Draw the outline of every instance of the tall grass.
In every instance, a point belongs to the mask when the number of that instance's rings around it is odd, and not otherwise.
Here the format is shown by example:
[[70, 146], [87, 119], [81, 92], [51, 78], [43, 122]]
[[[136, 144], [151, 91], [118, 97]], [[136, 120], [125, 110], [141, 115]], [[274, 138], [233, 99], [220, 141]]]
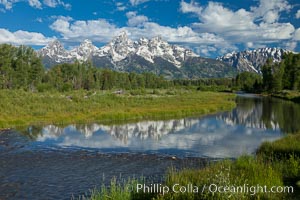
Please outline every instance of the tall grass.
[[264, 142], [258, 150], [258, 155], [266, 157], [264, 158], [275, 159], [284, 159], [288, 158], [292, 155], [299, 157], [300, 157], [300, 134], [292, 134], [287, 136], [280, 140], [272, 142]]
[[[293, 134], [289, 135], [282, 139], [274, 142], [266, 142], [262, 144], [257, 153], [259, 157], [263, 158], [267, 162], [271, 162], [276, 170], [281, 172], [284, 179], [288, 179], [294, 181], [294, 184], [299, 181], [300, 184], [300, 133], [296, 133], [298, 134]], [[297, 189], [300, 190], [300, 188]]]
[[[177, 183], [178, 184], [183, 185], [192, 184], [198, 186], [201, 190], [197, 193], [170, 193], [158, 199], [237, 199], [282, 199], [283, 194], [265, 193], [261, 191], [255, 191], [249, 187], [263, 186], [267, 186], [267, 188], [271, 188], [273, 186], [283, 186], [280, 172], [273, 169], [270, 164], [261, 161], [251, 156], [242, 156], [235, 161], [225, 160], [214, 163], [202, 169], [196, 170], [187, 169], [179, 172], [173, 171], [169, 172], [167, 180], [167, 184], [171, 186]], [[215, 185], [225, 187], [223, 186], [233, 187], [232, 189], [224, 192], [214, 192]], [[239, 191], [234, 189], [233, 188], [242, 187], [248, 188], [249, 191]]]
[[63, 93], [53, 92], [35, 93], [18, 90], [0, 90], [0, 128], [6, 128], [23, 125], [52, 123], [59, 124], [92, 122], [101, 121], [105, 122], [114, 121], [152, 119], [160, 119], [181, 117], [193, 115], [201, 115], [230, 109], [234, 107], [234, 95], [230, 94], [209, 92], [199, 92], [191, 90], [178, 90], [167, 91], [169, 90], [146, 90], [141, 93], [138, 91], [129, 91], [122, 94], [114, 94], [113, 91], [75, 91]]
[[[178, 171], [174, 169], [169, 170], [166, 180], [163, 184], [172, 189], [175, 184], [179, 184], [178, 188], [182, 186], [189, 187], [189, 185], [196, 186], [199, 190], [195, 192], [190, 191], [186, 192], [178, 192], [171, 191], [163, 195], [161, 194], [145, 193], [125, 190], [128, 185], [117, 185], [113, 180], [111, 185], [108, 187], [103, 186], [98, 190], [93, 190], [91, 197], [92, 200], [115, 199], [121, 198], [125, 200], [134, 199], [145, 200], [149, 199], [164, 200], [170, 200], [177, 199], [184, 200], [207, 199], [219, 200], [236, 199], [283, 199], [287, 195], [283, 193], [269, 193], [258, 190], [249, 189], [249, 191], [236, 191], [232, 190], [224, 192], [214, 192], [209, 189], [211, 185], [235, 187], [247, 187], [247, 188], [259, 186], [270, 188], [273, 186], [284, 186], [281, 176], [281, 173], [273, 168], [270, 163], [266, 163], [251, 156], [243, 156], [234, 161], [230, 160], [226, 160], [213, 163], [202, 169], [186, 169]], [[129, 184], [137, 184], [132, 182]]]
[[[182, 186], [186, 186], [190, 184], [200, 188], [198, 192], [176, 193], [172, 192], [165, 194], [138, 194], [135, 192], [127, 192], [124, 199], [137, 199], [176, 200], [176, 199], [183, 200], [213, 199], [217, 200], [228, 199], [268, 199], [272, 200], [281, 199], [299, 199], [300, 192], [300, 158], [298, 154], [300, 141], [300, 132], [286, 137], [280, 140], [271, 143], [269, 142], [263, 143], [257, 152], [257, 155], [253, 156], [246, 155], [242, 156], [235, 160], [226, 160], [214, 162], [201, 169], [188, 169], [180, 170], [170, 169], [168, 173], [164, 184], [171, 188], [174, 184], [178, 184]], [[250, 190], [247, 192], [238, 192], [231, 190], [224, 192], [213, 192], [208, 189], [211, 184], [222, 186], [245, 186]], [[293, 195], [292, 190], [280, 193], [265, 192], [261, 190], [255, 191], [250, 189], [251, 186], [265, 186], [269, 189], [274, 186], [276, 187], [293, 186]], [[119, 191], [115, 189], [111, 190], [106, 188], [95, 191], [92, 196], [92, 200], [108, 199], [103, 197], [103, 194], [112, 193]], [[124, 186], [123, 189], [120, 193], [124, 193]]]

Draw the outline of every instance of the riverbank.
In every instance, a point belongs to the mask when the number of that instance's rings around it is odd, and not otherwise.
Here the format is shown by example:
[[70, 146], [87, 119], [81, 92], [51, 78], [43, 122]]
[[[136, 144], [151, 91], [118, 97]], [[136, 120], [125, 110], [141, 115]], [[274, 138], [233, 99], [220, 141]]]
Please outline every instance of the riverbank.
[[[300, 159], [299, 155], [300, 137], [300, 132], [286, 137], [280, 140], [273, 142], [266, 142], [261, 145], [257, 152], [256, 156], [242, 156], [236, 160], [226, 160], [212, 163], [206, 167], [199, 169], [170, 170], [167, 175], [165, 182], [161, 184], [167, 188], [172, 188], [177, 184], [175, 191], [179, 190], [180, 186], [184, 188], [189, 188], [189, 192], [171, 192], [167, 192], [163, 195], [156, 192], [151, 193], [137, 192], [137, 180], [132, 180], [123, 185], [119, 185], [113, 180], [109, 190], [103, 186], [101, 190], [93, 190], [90, 200], [107, 199], [158, 199], [162, 200], [177, 199], [268, 199], [298, 199], [300, 195]], [[211, 184], [219, 186], [231, 186], [231, 189], [213, 192], [209, 188]], [[240, 186], [245, 190], [240, 188], [240, 192], [236, 192], [234, 188]], [[133, 191], [135, 192], [125, 190], [129, 187], [134, 186]], [[266, 189], [257, 189], [257, 186], [261, 186]], [[277, 190], [274, 192], [269, 192], [272, 190]]]
[[284, 90], [278, 93], [275, 93], [271, 94], [271, 96], [279, 98], [286, 100], [288, 100], [298, 103], [300, 103], [300, 92], [296, 91], [286, 90]]
[[33, 93], [20, 90], [0, 90], [0, 127], [2, 129], [33, 124], [64, 124], [79, 123], [96, 122], [107, 123], [119, 121], [154, 119], [163, 119], [176, 118], [194, 115], [203, 115], [232, 109], [235, 105], [234, 98], [234, 94], [211, 92], [202, 92], [191, 90], [178, 89], [176, 90], [137, 90], [116, 92], [114, 91], [88, 91], [82, 90], [63, 93], [55, 92]]

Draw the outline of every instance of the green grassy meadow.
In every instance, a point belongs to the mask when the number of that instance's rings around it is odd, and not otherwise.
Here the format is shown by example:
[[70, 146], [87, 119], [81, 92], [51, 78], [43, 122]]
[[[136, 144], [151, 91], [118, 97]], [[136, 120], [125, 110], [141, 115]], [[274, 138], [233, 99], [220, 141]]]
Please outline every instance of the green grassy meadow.
[[164, 119], [208, 114], [231, 109], [235, 106], [234, 99], [235, 95], [226, 93], [208, 92], [202, 92], [191, 90], [182, 89], [170, 90], [155, 90], [134, 90], [126, 91], [121, 94], [115, 94], [114, 91], [88, 91], [82, 90], [67, 92], [44, 92], [38, 93], [28, 92], [21, 90], [0, 90], [0, 128], [10, 128], [20, 126], [35, 124], [59, 124], [95, 122], [112, 123], [133, 120], [156, 119]]

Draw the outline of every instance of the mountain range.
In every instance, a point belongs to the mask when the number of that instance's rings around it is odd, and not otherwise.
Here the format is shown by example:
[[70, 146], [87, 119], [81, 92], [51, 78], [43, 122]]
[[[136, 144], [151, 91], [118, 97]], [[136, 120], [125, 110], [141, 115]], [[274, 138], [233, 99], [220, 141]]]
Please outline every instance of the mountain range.
[[272, 58], [273, 62], [277, 62], [277, 63], [281, 61], [284, 54], [285, 53], [292, 52], [287, 50], [279, 48], [258, 48], [260, 49], [251, 50], [247, 50], [240, 52], [236, 52], [228, 53], [223, 56], [217, 58], [217, 60], [222, 61], [237, 69], [238, 72], [247, 71], [252, 72], [261, 73], [261, 68], [266, 62], [268, 58]]
[[81, 62], [86, 61], [91, 61], [95, 67], [105, 68], [123, 72], [135, 72], [140, 73], [147, 72], [151, 72], [158, 75], [162, 75], [166, 78], [172, 79], [175, 78], [192, 78], [229, 77], [233, 77], [237, 72], [248, 71], [260, 73], [261, 66], [265, 63], [268, 58], [272, 58], [276, 62], [281, 61], [281, 56], [287, 51], [282, 49], [274, 48], [263, 48], [251, 51], [235, 52], [229, 53], [216, 59], [207, 58], [201, 57], [192, 51], [177, 45], [170, 44], [159, 37], [155, 37], [151, 39], [142, 38], [137, 41], [132, 41], [128, 37], [125, 31], [118, 36], [114, 38], [106, 45], [99, 48], [93, 45], [90, 40], [85, 40], [77, 47], [67, 51], [57, 39], [53, 41], [37, 52], [42, 59], [43, 63], [46, 68], [50, 68], [55, 65], [65, 63], [72, 63], [77, 60]]

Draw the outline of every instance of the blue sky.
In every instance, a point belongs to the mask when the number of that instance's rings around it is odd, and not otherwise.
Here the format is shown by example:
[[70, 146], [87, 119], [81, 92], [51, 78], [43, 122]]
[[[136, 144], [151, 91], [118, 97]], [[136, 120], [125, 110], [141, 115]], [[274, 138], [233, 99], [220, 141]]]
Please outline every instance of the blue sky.
[[108, 42], [114, 37], [125, 31], [132, 40], [137, 40], [142, 37], [151, 38], [158, 35], [169, 42], [189, 48], [202, 56], [213, 57], [229, 52], [264, 47], [279, 47], [300, 52], [300, 3], [295, 0], [245, 0], [241, 1], [231, 0], [206, 1], [202, 0], [98, 0], [0, 0], [0, 43], [9, 43], [17, 45], [23, 44], [32, 46], [39, 49], [54, 39], [60, 40], [67, 49], [77, 45], [85, 39], [89, 39], [97, 46], [101, 46]]

